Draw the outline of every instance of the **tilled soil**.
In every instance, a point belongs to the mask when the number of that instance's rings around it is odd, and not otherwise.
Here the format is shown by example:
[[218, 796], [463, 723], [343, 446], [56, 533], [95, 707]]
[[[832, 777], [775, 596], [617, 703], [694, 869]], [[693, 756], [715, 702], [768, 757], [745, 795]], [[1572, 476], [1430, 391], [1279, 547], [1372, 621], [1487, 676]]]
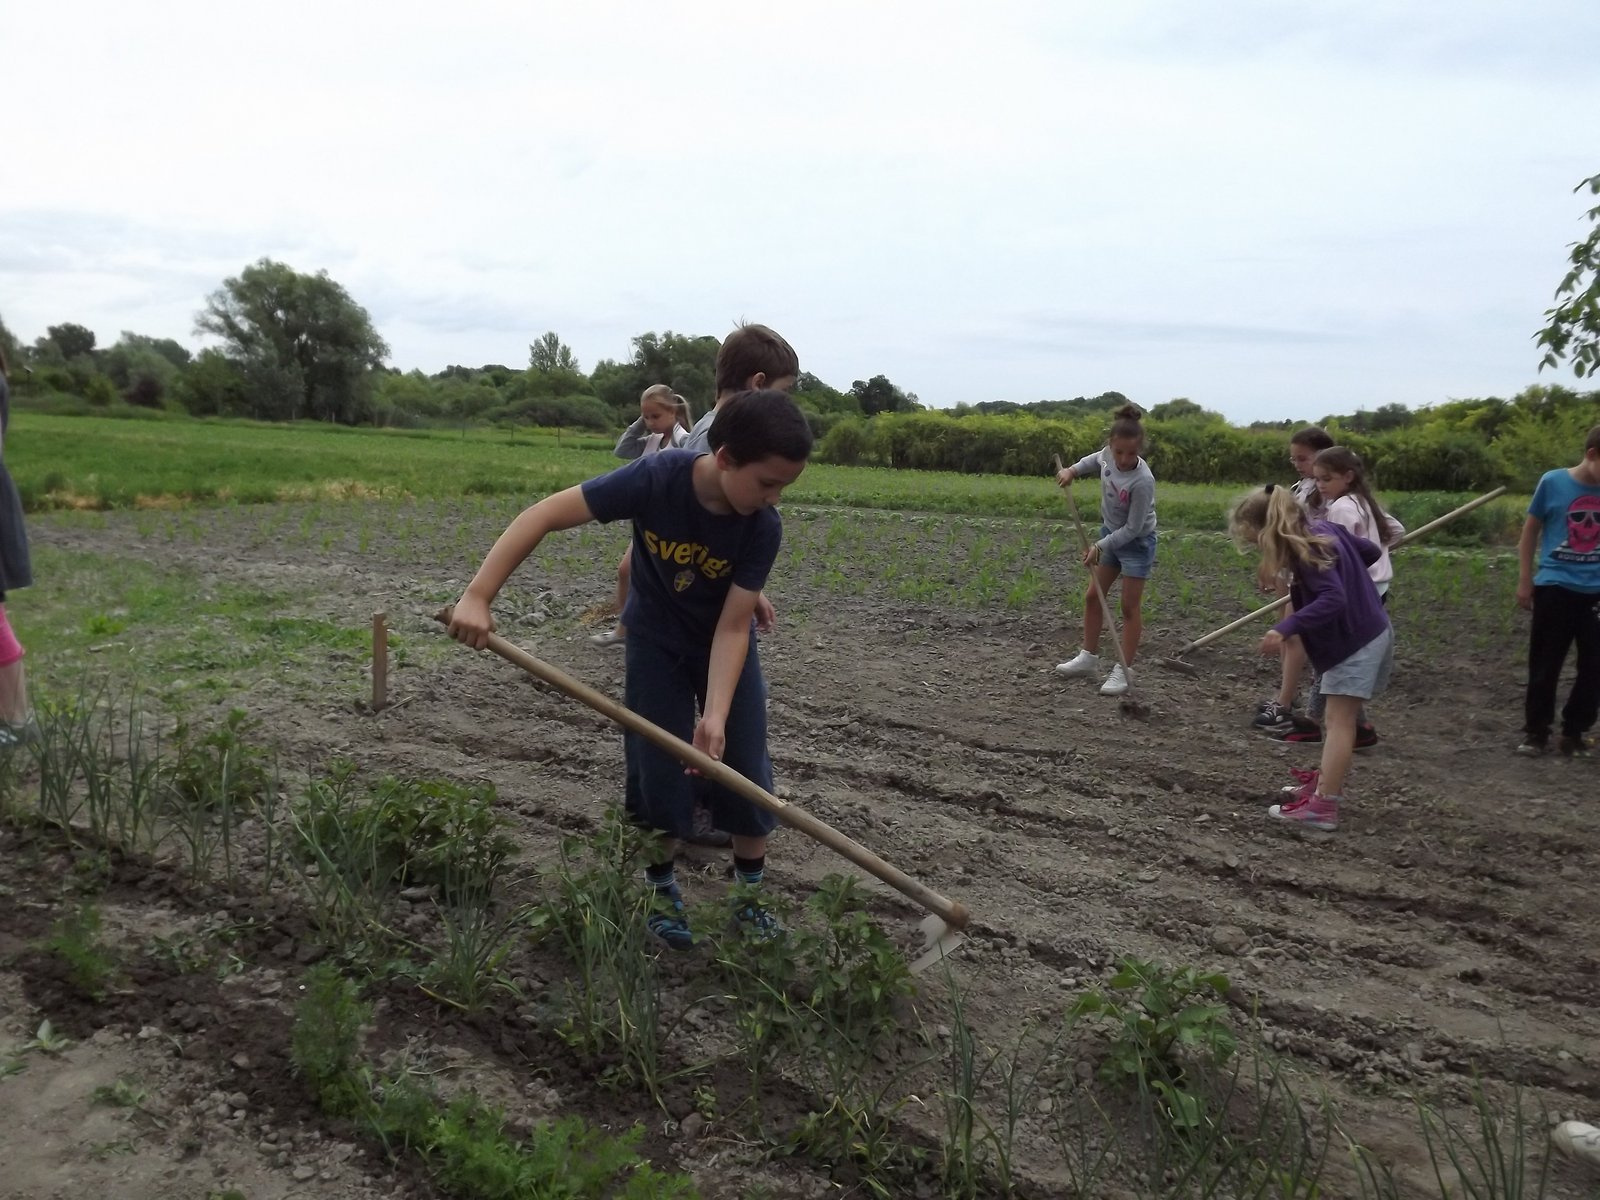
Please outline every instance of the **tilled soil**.
[[[1459, 1098], [1473, 1079], [1528, 1088], [1553, 1115], [1592, 1120], [1600, 1109], [1600, 1042], [1592, 1018], [1600, 983], [1600, 946], [1592, 934], [1600, 840], [1592, 814], [1597, 762], [1512, 757], [1520, 715], [1519, 655], [1506, 649], [1422, 657], [1408, 650], [1405, 609], [1396, 611], [1400, 656], [1394, 687], [1373, 709], [1383, 743], [1357, 757], [1339, 833], [1312, 837], [1276, 826], [1264, 815], [1292, 765], [1315, 766], [1315, 753], [1252, 734], [1248, 717], [1273, 683], [1249, 633], [1196, 654], [1197, 678], [1161, 670], [1155, 661], [1207, 626], [1150, 630], [1136, 685], [1152, 716], [1137, 722], [1087, 682], [1061, 680], [1050, 668], [1076, 646], [1067, 606], [978, 611], [842, 594], [804, 577], [773, 579], [780, 626], [760, 644], [770, 688], [772, 752], [782, 793], [971, 910], [973, 936], [955, 963], [972, 1023], [999, 1042], [1027, 1021], [1052, 1017], [1123, 956], [1214, 967], [1228, 974], [1238, 1014], [1334, 1098], [1359, 1139], [1420, 1179], [1425, 1158], [1403, 1094], [1412, 1088]], [[308, 772], [342, 755], [375, 773], [491, 780], [529, 858], [547, 859], [559, 834], [596, 828], [603, 808], [620, 800], [621, 737], [605, 720], [492, 656], [431, 647], [440, 636], [426, 614], [456, 595], [480, 548], [438, 568], [393, 538], [358, 553], [297, 554], [270, 535], [241, 536], [252, 514], [218, 513], [215, 542], [132, 538], [130, 517], [36, 525], [35, 540], [117, 561], [132, 554], [209, 581], [267, 583], [294, 596], [292, 611], [362, 625], [379, 609], [418, 651], [391, 675], [392, 706], [374, 716], [358, 699], [365, 683], [355, 663], [289, 663], [236, 698]], [[606, 596], [620, 536], [584, 567], [507, 591], [505, 635], [597, 687], [621, 697], [622, 653], [589, 647], [578, 612]], [[797, 902], [825, 875], [850, 868], [792, 831], [773, 841], [768, 883]], [[171, 1019], [158, 986], [122, 1000], [115, 1020], [77, 1016], [125, 1038], [106, 1053], [142, 1051], [139, 1028]], [[251, 1044], [200, 1052], [223, 1092], [235, 1053], [282, 1076], [282, 1010]], [[72, 1015], [37, 963], [22, 972], [33, 1014], [7, 1021], [15, 1033], [40, 1013]], [[873, 883], [873, 910], [910, 948], [915, 906]], [[359, 1186], [427, 1188], [371, 1159]], [[315, 1113], [284, 1098], [272, 1120], [315, 1127]], [[690, 880], [699, 900], [722, 886], [714, 867]], [[1071, 563], [1062, 563], [1059, 590], [1075, 592]], [[801, 1177], [774, 1194], [809, 1194]], [[1238, 614], [1219, 606], [1214, 626]]]

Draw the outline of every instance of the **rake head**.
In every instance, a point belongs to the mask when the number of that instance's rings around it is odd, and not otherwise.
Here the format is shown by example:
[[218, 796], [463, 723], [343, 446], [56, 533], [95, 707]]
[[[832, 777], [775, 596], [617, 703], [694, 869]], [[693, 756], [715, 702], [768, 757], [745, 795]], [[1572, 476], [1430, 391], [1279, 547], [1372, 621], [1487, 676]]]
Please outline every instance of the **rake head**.
[[910, 964], [909, 970], [913, 974], [919, 974], [941, 961], [967, 940], [964, 930], [952, 924], [937, 914], [929, 913], [918, 926], [923, 938], [924, 952]]

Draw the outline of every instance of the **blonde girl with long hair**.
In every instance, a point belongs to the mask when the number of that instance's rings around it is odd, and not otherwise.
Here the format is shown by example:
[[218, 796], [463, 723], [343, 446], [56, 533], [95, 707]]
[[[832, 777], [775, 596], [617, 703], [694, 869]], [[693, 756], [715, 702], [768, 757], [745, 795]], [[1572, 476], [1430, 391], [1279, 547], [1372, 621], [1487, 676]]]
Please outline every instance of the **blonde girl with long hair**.
[[1319, 769], [1295, 773], [1296, 784], [1284, 790], [1284, 799], [1268, 809], [1270, 816], [1313, 829], [1331, 831], [1338, 827], [1346, 779], [1355, 746], [1357, 720], [1363, 703], [1384, 691], [1393, 665], [1393, 632], [1368, 568], [1380, 558], [1381, 547], [1333, 523], [1308, 518], [1290, 489], [1270, 485], [1239, 500], [1229, 516], [1230, 533], [1242, 551], [1259, 552], [1258, 579], [1266, 589], [1287, 580], [1294, 612], [1267, 631], [1259, 646], [1262, 655], [1278, 656], [1287, 638], [1299, 636], [1309, 661], [1320, 674], [1326, 709]]

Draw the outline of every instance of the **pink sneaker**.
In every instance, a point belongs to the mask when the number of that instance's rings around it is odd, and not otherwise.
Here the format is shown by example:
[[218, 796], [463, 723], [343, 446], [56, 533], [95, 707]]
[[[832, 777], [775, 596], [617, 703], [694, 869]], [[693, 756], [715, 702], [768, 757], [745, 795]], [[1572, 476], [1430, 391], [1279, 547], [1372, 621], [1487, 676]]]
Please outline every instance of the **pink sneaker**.
[[1289, 771], [1296, 783], [1280, 788], [1283, 795], [1305, 800], [1315, 793], [1320, 776], [1320, 770], [1290, 767]]
[[1269, 817], [1293, 822], [1307, 828], [1331, 832], [1338, 828], [1340, 796], [1324, 796], [1314, 791], [1303, 797], [1299, 796], [1285, 803], [1269, 806]]

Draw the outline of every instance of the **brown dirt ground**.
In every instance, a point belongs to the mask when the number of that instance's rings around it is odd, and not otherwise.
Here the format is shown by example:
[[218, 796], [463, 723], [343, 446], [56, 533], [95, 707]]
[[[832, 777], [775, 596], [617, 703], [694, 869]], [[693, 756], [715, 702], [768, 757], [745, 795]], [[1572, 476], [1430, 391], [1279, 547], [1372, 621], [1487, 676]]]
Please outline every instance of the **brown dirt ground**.
[[[956, 964], [973, 1023], [998, 1041], [1029, 1019], [1052, 1018], [1123, 955], [1221, 968], [1234, 982], [1239, 1021], [1258, 1020], [1266, 1040], [1339, 1102], [1347, 1127], [1416, 1183], [1426, 1163], [1403, 1095], [1413, 1089], [1460, 1098], [1472, 1078], [1527, 1088], [1553, 1115], [1593, 1120], [1600, 1109], [1600, 1038], [1592, 1021], [1600, 971], [1593, 921], [1600, 841], [1593, 815], [1597, 762], [1515, 759], [1521, 668], [1514, 650], [1408, 655], [1403, 613], [1396, 683], [1375, 712], [1385, 742], [1356, 760], [1345, 826], [1334, 837], [1308, 838], [1271, 825], [1263, 814], [1290, 765], [1310, 757], [1250, 732], [1247, 718], [1272, 681], [1249, 636], [1197, 653], [1198, 679], [1145, 667], [1136, 676], [1153, 718], [1135, 723], [1086, 684], [1060, 680], [1050, 667], [1074, 645], [1071, 615], [1053, 602], [1030, 611], [975, 611], [838, 594], [811, 580], [776, 577], [780, 628], [762, 641], [778, 786], [794, 801], [971, 910], [973, 936]], [[35, 539], [117, 560], [132, 555], [213, 581], [265, 583], [294, 595], [293, 612], [362, 625], [380, 608], [414, 652], [391, 677], [392, 708], [373, 716], [359, 700], [367, 686], [361, 663], [287, 664], [236, 698], [306, 771], [344, 754], [375, 772], [491, 780], [531, 859], [547, 857], [559, 832], [589, 829], [620, 795], [621, 737], [601, 718], [491, 656], [432, 647], [439, 638], [426, 614], [455, 595], [502, 518], [478, 516], [469, 548], [444, 563], [400, 538], [313, 555], [255, 527], [247, 510], [210, 517], [216, 536], [198, 543], [135, 537], [130, 518], [37, 524]], [[295, 1091], [282, 1056], [287, 1007], [260, 992], [293, 969], [267, 946], [238, 993], [270, 1016], [257, 1039], [221, 1034], [229, 997], [165, 997], [170, 980], [122, 1000], [111, 1020], [66, 1010], [37, 964], [0, 975], [6, 1032], [24, 1037], [47, 1014], [88, 1042], [0, 1085], [0, 1150], [9, 1161], [0, 1196], [177, 1195], [208, 1174], [257, 1196], [431, 1195], [424, 1181], [394, 1177], [382, 1160], [333, 1141]], [[578, 613], [606, 593], [620, 535], [581, 569], [520, 584], [505, 597], [505, 635], [618, 697], [623, 656], [587, 646]], [[116, 1140], [115, 1118], [84, 1100], [95, 1085], [151, 1057], [198, 1007], [198, 1028], [165, 1056], [167, 1125], [145, 1124], [151, 1155], [85, 1157], [82, 1147]], [[744, 1194], [738, 1148], [686, 1147], [643, 1109], [655, 1148], [715, 1194]], [[797, 901], [842, 861], [791, 832], [769, 853], [770, 884]], [[540, 1051], [495, 1029], [461, 1028], [453, 1044], [499, 1069], [513, 1095]], [[258, 1085], [243, 1118], [219, 1113], [243, 1054]], [[830, 1194], [824, 1176], [798, 1168], [766, 1179], [776, 1195]], [[873, 884], [873, 912], [898, 931], [920, 914], [890, 890]], [[1170, 653], [1207, 620], [1149, 631], [1147, 660]], [[129, 904], [179, 903], [179, 889], [128, 879]], [[423, 1030], [429, 1018], [412, 998], [391, 998], [405, 1029]], [[712, 862], [690, 883], [691, 900], [716, 894], [721, 871]], [[1554, 1195], [1583, 1195], [1578, 1177], [1561, 1167]], [[13, 916], [12, 951], [40, 929]], [[183, 1137], [177, 1114], [203, 1121], [204, 1137]], [[1037, 1185], [1052, 1195], [1061, 1178], [1040, 1164]], [[121, 1161], [144, 1163], [140, 1182], [116, 1175]]]

